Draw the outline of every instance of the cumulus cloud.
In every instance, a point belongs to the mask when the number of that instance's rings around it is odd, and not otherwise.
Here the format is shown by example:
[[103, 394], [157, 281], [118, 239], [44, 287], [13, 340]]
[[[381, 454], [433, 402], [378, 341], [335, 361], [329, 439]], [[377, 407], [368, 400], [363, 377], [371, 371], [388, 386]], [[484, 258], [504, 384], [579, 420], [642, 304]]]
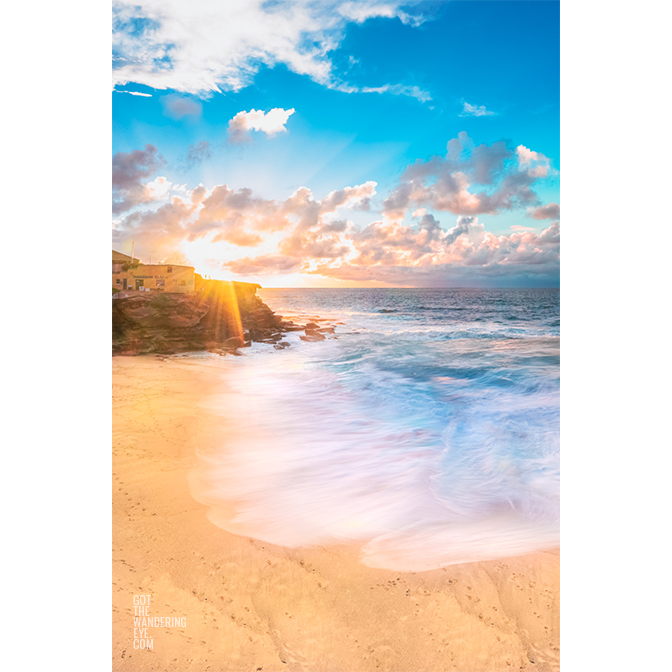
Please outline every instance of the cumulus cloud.
[[146, 144], [144, 150], [138, 150], [128, 153], [118, 152], [113, 156], [112, 165], [112, 182], [113, 188], [127, 190], [137, 186], [142, 178], [147, 178], [166, 162], [158, 155], [158, 150], [153, 144]]
[[559, 204], [552, 202], [534, 209], [528, 209], [528, 217], [538, 220], [549, 219], [560, 219], [560, 208]]
[[[114, 2], [114, 83], [121, 85], [132, 82], [160, 89], [170, 89], [185, 93], [206, 96], [213, 92], [237, 91], [249, 84], [262, 66], [272, 67], [280, 62], [293, 72], [304, 75], [325, 86], [346, 91], [362, 91], [343, 82], [334, 71], [330, 53], [338, 47], [344, 37], [347, 24], [377, 17], [397, 18], [407, 25], [418, 26], [425, 18], [414, 6], [421, 4], [420, 0], [360, 0], [356, 2], [340, 0], [227, 0], [226, 4], [218, 0], [135, 0], [126, 3], [118, 0]], [[424, 96], [417, 87], [391, 83], [385, 92], [396, 95]]]
[[375, 193], [376, 183], [371, 181], [363, 184], [332, 191], [323, 199], [314, 199], [312, 192], [303, 186], [283, 201], [268, 200], [254, 196], [249, 188], [234, 190], [225, 185], [218, 185], [207, 195], [204, 187], [200, 186], [191, 193], [191, 200], [201, 205], [198, 215], [190, 225], [187, 236], [190, 241], [210, 235], [213, 242], [224, 241], [240, 246], [256, 246], [262, 241], [263, 235], [293, 228], [295, 236], [283, 243], [284, 252], [292, 257], [302, 250], [309, 256], [331, 257], [335, 248], [339, 245], [336, 237], [348, 227], [344, 220], [325, 220], [340, 208], [361, 209]]
[[190, 198], [193, 204], [196, 205], [200, 204], [203, 200], [208, 190], [202, 185], [200, 185], [191, 191]]
[[153, 192], [141, 181], [153, 175], [159, 169], [165, 165], [165, 160], [159, 155], [156, 146], [147, 143], [144, 150], [136, 150], [128, 153], [118, 152], [113, 156], [112, 165], [113, 213], [117, 214], [122, 213], [138, 205], [151, 202], [154, 198]]
[[559, 267], [559, 227], [556, 222], [540, 234], [515, 232], [507, 236], [495, 236], [485, 230], [475, 217], [459, 217], [455, 226], [434, 236], [431, 244], [422, 249], [418, 245], [418, 238], [421, 228], [403, 227], [393, 222], [370, 225], [375, 231], [365, 229], [363, 238], [376, 241], [367, 251], [361, 240], [356, 240], [357, 248], [362, 254], [353, 258], [343, 258], [337, 263], [322, 262], [309, 271], [329, 277], [358, 282], [374, 281], [394, 285], [417, 286], [447, 286], [466, 283], [480, 285], [494, 284], [505, 285], [553, 285], [557, 283]]
[[445, 246], [449, 246], [453, 244], [461, 234], [469, 234], [470, 227], [475, 227], [478, 223], [477, 217], [461, 216], [458, 217], [456, 225], [448, 231], [442, 241]]
[[339, 207], [346, 206], [360, 210], [369, 210], [371, 198], [376, 194], [376, 189], [377, 183], [374, 181], [367, 181], [366, 183], [352, 187], [348, 187], [330, 192], [321, 204], [321, 213], [333, 212]]
[[169, 257], [177, 263], [178, 259], [184, 259], [184, 255], [178, 251], [179, 245], [186, 237], [188, 233], [186, 225], [195, 208], [193, 204], [185, 201], [176, 195], [170, 202], [155, 211], [145, 212], [134, 212], [118, 222], [113, 232], [113, 243], [121, 245], [126, 241], [132, 239], [135, 243], [135, 248], [139, 257], [152, 255], [156, 260]]
[[[439, 286], [459, 279], [471, 282], [519, 282], [537, 284], [556, 284], [559, 265], [559, 227], [556, 222], [540, 234], [529, 232], [517, 232], [507, 235], [496, 236], [486, 231], [484, 225], [475, 216], [460, 216], [453, 227], [445, 230], [432, 215], [423, 215], [416, 224], [409, 226], [390, 220], [373, 222], [362, 229], [350, 225], [341, 238], [341, 248], [331, 247], [332, 254], [328, 256], [321, 250], [317, 263], [304, 268], [304, 272], [312, 272], [343, 280], [371, 281], [412, 286]], [[311, 249], [304, 247], [303, 259], [307, 263], [317, 258]]]
[[516, 149], [520, 171], [526, 171], [531, 177], [545, 177], [549, 174], [550, 168], [550, 160], [542, 153], [530, 150], [523, 145], [519, 145]]
[[437, 250], [445, 233], [432, 215], [428, 214], [421, 217], [419, 223], [415, 226], [406, 226], [390, 221], [378, 221], [370, 224], [360, 231], [355, 231], [351, 236], [357, 255], [353, 263], [360, 265], [368, 265], [377, 263], [390, 264], [403, 261], [416, 261], [424, 255]]
[[283, 202], [280, 211], [284, 216], [293, 216], [297, 221], [297, 231], [304, 232], [323, 225], [325, 216], [335, 212], [339, 208], [364, 210], [368, 209], [370, 200], [375, 194], [376, 182], [369, 181], [363, 184], [352, 187], [346, 187], [330, 192], [324, 199], [318, 200], [314, 199], [312, 191], [305, 187], [299, 188], [287, 199]]
[[263, 238], [255, 231], [270, 232], [283, 229], [289, 225], [289, 221], [284, 218], [275, 202], [254, 197], [250, 189], [233, 190], [226, 185], [217, 185], [208, 196], [199, 201], [201, 205], [198, 216], [189, 229], [188, 237], [191, 241], [214, 233], [213, 241], [226, 241], [239, 246], [257, 246]]
[[447, 155], [436, 156], [426, 161], [418, 161], [406, 168], [397, 187], [383, 203], [383, 211], [386, 216], [395, 219], [404, 218], [407, 209], [422, 206], [459, 215], [493, 214], [537, 203], [538, 198], [532, 187], [536, 180], [546, 176], [550, 168], [550, 161], [542, 154], [528, 150], [521, 145], [513, 152], [503, 141], [476, 146], [464, 131], [447, 143]]
[[163, 176], [159, 176], [154, 180], [146, 184], [147, 193], [152, 201], [159, 200], [163, 200], [169, 193], [174, 185]]
[[248, 112], [244, 111], [237, 113], [229, 123], [228, 128], [228, 133], [230, 142], [237, 143], [249, 141], [249, 131], [257, 131], [262, 132], [271, 137], [281, 132], [286, 132], [285, 125], [291, 115], [295, 112], [294, 108], [287, 110], [280, 108], [275, 108], [266, 113], [260, 110], [253, 109]]
[[478, 106], [472, 105], [463, 100], [463, 109], [459, 116], [462, 117], [474, 116], [478, 117], [485, 116], [494, 116], [497, 114], [493, 111], [488, 111], [484, 105]]
[[[322, 199], [315, 199], [309, 189], [302, 187], [283, 201], [268, 200], [255, 196], [249, 188], [235, 190], [225, 185], [217, 185], [211, 191], [201, 185], [179, 197], [173, 197], [171, 204], [152, 213], [136, 213], [114, 223], [118, 240], [134, 235], [134, 239], [147, 241], [155, 234], [165, 241], [172, 240], [176, 245], [182, 241], [192, 242], [206, 237], [213, 242], [223, 241], [239, 247], [256, 247], [270, 234], [291, 230], [278, 246], [283, 256], [295, 258], [335, 258], [351, 251], [344, 239], [349, 226], [348, 220], [333, 218], [339, 209], [362, 209], [375, 194], [376, 182], [370, 181], [363, 184], [332, 191]], [[152, 201], [165, 196], [176, 187], [161, 177], [141, 186]], [[167, 218], [166, 230], [158, 231], [162, 218]]]
[[296, 231], [281, 241], [278, 248], [283, 256], [304, 259], [335, 259], [343, 256], [350, 251], [349, 247], [341, 243], [337, 232], [329, 232], [322, 230], [301, 233]]
[[303, 266], [303, 262], [299, 260], [282, 256], [264, 255], [252, 259], [248, 257], [243, 258], [222, 264], [222, 268], [226, 268], [237, 275], [248, 276], [283, 274], [295, 272]]
[[[501, 143], [477, 146], [463, 133], [448, 144], [448, 155], [410, 165], [397, 188], [384, 202], [383, 215], [367, 224], [356, 223], [349, 218], [350, 211], [369, 207], [378, 185], [372, 181], [336, 189], [318, 199], [309, 188], [301, 187], [283, 200], [263, 199], [248, 188], [234, 189], [222, 183], [208, 190], [203, 184], [191, 190], [173, 186], [163, 175], [148, 181], [161, 159], [153, 145], [132, 153], [115, 155], [115, 188], [126, 195], [139, 188], [147, 199], [166, 201], [179, 188], [181, 193], [151, 212], [134, 212], [114, 221], [114, 242], [135, 241], [138, 255], [160, 257], [202, 239], [227, 244], [226, 260], [221, 266], [235, 276], [257, 276], [296, 273], [315, 273], [343, 280], [369, 281], [410, 286], [445, 286], [453, 284], [494, 284], [541, 285], [558, 284], [560, 229], [556, 220], [539, 234], [532, 228], [514, 224], [506, 236], [489, 233], [476, 214], [482, 210], [509, 209], [537, 198], [529, 187], [537, 178], [529, 171], [550, 163], [548, 158], [521, 145], [514, 150]], [[552, 214], [552, 203], [528, 211]], [[446, 220], [440, 211], [456, 213], [457, 217]], [[403, 217], [408, 208], [412, 214], [411, 224]], [[480, 184], [482, 191], [472, 190], [471, 184]]]

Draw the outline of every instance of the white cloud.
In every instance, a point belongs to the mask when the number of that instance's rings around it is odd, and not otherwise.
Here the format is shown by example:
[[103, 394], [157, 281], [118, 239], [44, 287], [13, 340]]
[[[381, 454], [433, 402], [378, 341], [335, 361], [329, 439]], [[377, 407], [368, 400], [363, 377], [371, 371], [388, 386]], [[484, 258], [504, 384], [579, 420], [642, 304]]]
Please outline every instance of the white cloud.
[[473, 116], [479, 117], [484, 116], [494, 116], [497, 114], [493, 111], [488, 111], [484, 105], [478, 106], [472, 105], [463, 100], [463, 112], [458, 116], [462, 117]]
[[[441, 222], [423, 208], [413, 210], [414, 223], [410, 224], [384, 216], [363, 226], [348, 219], [345, 210], [359, 208], [377, 194], [374, 180], [332, 191], [318, 200], [307, 187], [301, 187], [282, 201], [268, 200], [255, 195], [250, 188], [234, 189], [220, 183], [208, 191], [202, 184], [190, 191], [160, 176], [149, 182], [139, 182], [159, 165], [156, 147], [149, 145], [143, 150], [116, 155], [115, 182], [127, 191], [137, 187], [146, 199], [137, 203], [152, 203], [155, 210], [135, 211], [113, 222], [113, 239], [117, 245], [133, 239], [140, 259], [151, 254], [159, 258], [184, 252], [203, 256], [198, 251], [199, 240], [207, 244], [207, 258], [212, 258], [212, 249], [223, 249], [221, 267], [236, 275], [269, 275], [294, 272], [315, 273], [343, 280], [372, 281], [411, 286], [439, 286], [449, 281], [557, 283], [559, 263], [560, 229], [557, 221], [538, 234], [532, 227], [513, 225], [508, 235], [494, 235], [472, 214], [458, 216], [453, 227]], [[473, 148], [478, 158], [469, 170], [475, 175], [486, 164], [491, 167], [498, 165], [499, 147], [481, 146]], [[529, 186], [531, 177], [515, 168], [510, 175]], [[522, 156], [539, 162], [539, 153], [534, 159], [521, 149]], [[213, 244], [228, 246], [224, 248], [209, 248]]]
[[[556, 220], [538, 234], [535, 227], [512, 224], [509, 234], [495, 235], [475, 215], [526, 208], [528, 216], [538, 220], [559, 217], [559, 205], [554, 202], [541, 205], [533, 187], [540, 169], [551, 171], [549, 158], [520, 144], [514, 151], [503, 142], [477, 146], [464, 131], [447, 143], [448, 155], [411, 163], [401, 177], [398, 186], [383, 203], [381, 218], [373, 214], [367, 225], [349, 219], [347, 210], [370, 210], [378, 184], [372, 181], [336, 189], [317, 199], [308, 187], [300, 187], [282, 200], [270, 200], [257, 195], [249, 188], [230, 188], [225, 184], [188, 189], [156, 174], [166, 163], [152, 144], [131, 152], [118, 152], [113, 158], [114, 213], [129, 213], [112, 221], [115, 245], [134, 239], [138, 257], [187, 254], [194, 266], [199, 259], [213, 259], [213, 249], [220, 250], [220, 267], [241, 276], [300, 272], [359, 282], [373, 281], [406, 286], [442, 286], [446, 283], [529, 283], [544, 286], [557, 284], [559, 268], [560, 228]], [[292, 111], [279, 109], [277, 116], [255, 110], [241, 113], [251, 129], [280, 132]], [[458, 214], [454, 226], [426, 211]], [[414, 221], [409, 225], [404, 216], [410, 211]], [[137, 207], [151, 204], [151, 210]]]
[[271, 67], [282, 62], [293, 72], [304, 75], [325, 86], [345, 91], [386, 92], [395, 95], [409, 95], [425, 101], [429, 95], [416, 87], [398, 84], [361, 88], [349, 86], [335, 75], [329, 53], [341, 43], [348, 22], [361, 22], [374, 17], [397, 18], [407, 24], [417, 26], [425, 19], [419, 14], [409, 14], [409, 8], [420, 0], [361, 0], [357, 2], [338, 0], [281, 0], [274, 2], [259, 0], [191, 0], [134, 0], [128, 3], [117, 0], [114, 4], [114, 82], [121, 85], [131, 82], [203, 96], [227, 90], [237, 91], [250, 83], [262, 65]]
[[540, 200], [532, 188], [537, 179], [547, 176], [551, 171], [549, 159], [542, 154], [531, 151], [521, 145], [515, 153], [501, 140], [489, 146], [484, 144], [476, 146], [466, 133], [462, 132], [447, 143], [448, 154], [444, 157], [435, 156], [426, 161], [418, 160], [407, 166], [397, 187], [383, 202], [383, 214], [392, 219], [404, 219], [407, 210], [425, 207], [438, 211], [447, 211], [457, 215], [497, 214], [502, 211], [537, 205]]
[[275, 108], [266, 113], [261, 110], [257, 110], [253, 109], [248, 112], [242, 111], [235, 115], [231, 120], [228, 127], [229, 139], [233, 142], [241, 142], [246, 140], [249, 136], [249, 131], [258, 131], [263, 132], [269, 136], [273, 136], [281, 132], [286, 132], [285, 125], [291, 115], [295, 112], [294, 108], [287, 110], [280, 108]]
[[416, 86], [411, 86], [396, 84], [392, 85], [388, 84], [380, 87], [364, 87], [358, 90], [365, 93], [390, 93], [394, 95], [403, 95], [415, 98], [421, 102], [427, 102], [432, 100], [431, 95], [426, 91]]
[[533, 151], [520, 144], [516, 149], [519, 165], [519, 170], [527, 172], [530, 176], [535, 178], [546, 177], [551, 173], [550, 160], [542, 153]]
[[520, 166], [522, 167], [526, 166], [530, 164], [534, 161], [537, 161], [541, 155], [537, 152], [533, 151], [522, 145], [519, 145], [516, 149]]
[[536, 208], [528, 208], [527, 216], [537, 220], [550, 219], [560, 219], [560, 208], [559, 204], [553, 202]]
[[401, 4], [407, 5], [412, 3], [376, 2], [354, 2], [350, 1], [341, 3], [338, 8], [338, 12], [347, 19], [353, 20], [358, 23], [362, 23], [368, 19], [376, 17], [399, 18], [403, 23], [415, 26], [419, 25], [424, 21], [424, 17], [411, 15], [399, 9], [398, 5]]
[[115, 92], [121, 93], [125, 93], [136, 96], [148, 97], [152, 97], [152, 94], [143, 93], [139, 92], [131, 91], [119, 90], [115, 90]]
[[145, 185], [149, 196], [153, 201], [157, 200], [161, 200], [165, 198], [171, 190], [172, 184], [166, 177], [159, 176]]

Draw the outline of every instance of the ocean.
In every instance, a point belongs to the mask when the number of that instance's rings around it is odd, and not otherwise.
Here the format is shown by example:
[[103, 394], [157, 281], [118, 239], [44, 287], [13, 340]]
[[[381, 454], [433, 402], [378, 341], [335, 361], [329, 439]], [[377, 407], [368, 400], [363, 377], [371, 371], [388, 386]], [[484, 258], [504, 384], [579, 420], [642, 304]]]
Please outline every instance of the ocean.
[[242, 357], [225, 357], [223, 391], [208, 402], [224, 418], [221, 445], [199, 451], [199, 463], [191, 478], [193, 496], [210, 506], [209, 519], [224, 529], [285, 547], [356, 543], [365, 565], [403, 571], [421, 571], [460, 563], [513, 556], [559, 546], [559, 289], [268, 289], [258, 293], [274, 311], [300, 324], [320, 319], [319, 325], [336, 327], [322, 342], [304, 342], [299, 331], [286, 335], [291, 347], [279, 351], [270, 344], [253, 344]]

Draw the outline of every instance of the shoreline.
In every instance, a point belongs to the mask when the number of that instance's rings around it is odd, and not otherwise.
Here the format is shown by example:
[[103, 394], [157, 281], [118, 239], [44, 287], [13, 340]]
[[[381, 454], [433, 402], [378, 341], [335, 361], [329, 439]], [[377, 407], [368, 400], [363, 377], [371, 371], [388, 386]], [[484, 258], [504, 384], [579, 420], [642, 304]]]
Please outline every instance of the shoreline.
[[[118, 672], [136, 670], [293, 670], [347, 672], [358, 670], [433, 671], [559, 670], [559, 554], [558, 550], [419, 572], [400, 572], [370, 568], [359, 562], [356, 548], [341, 546], [287, 548], [228, 533], [207, 520], [208, 507], [192, 499], [188, 481], [198, 447], [220, 440], [226, 429], [225, 419], [208, 410], [205, 398], [223, 384], [216, 372], [228, 364], [224, 358], [161, 358], [151, 355], [113, 357], [113, 669]], [[186, 627], [152, 628], [153, 650], [134, 649], [133, 598], [137, 594], [152, 594], [148, 617], [186, 617]]]

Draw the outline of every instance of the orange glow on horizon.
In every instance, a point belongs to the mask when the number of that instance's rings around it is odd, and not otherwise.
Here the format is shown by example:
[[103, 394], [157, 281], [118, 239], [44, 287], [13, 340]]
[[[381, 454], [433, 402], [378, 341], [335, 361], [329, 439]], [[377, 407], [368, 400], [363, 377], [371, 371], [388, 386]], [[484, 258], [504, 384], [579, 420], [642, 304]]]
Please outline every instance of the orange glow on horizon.
[[263, 289], [273, 289], [328, 288], [377, 288], [410, 287], [410, 285], [393, 285], [379, 281], [347, 281], [316, 274], [298, 273], [278, 275], [254, 276], [241, 276], [228, 273], [224, 270], [208, 270], [202, 273], [197, 267], [195, 271], [204, 277], [208, 276], [214, 280], [232, 281], [254, 283], [261, 285]]
[[[365, 281], [343, 280], [314, 273], [293, 272], [295, 273], [241, 276], [234, 274], [221, 266], [223, 260], [232, 260], [247, 256], [249, 248], [243, 248], [222, 241], [214, 242], [203, 238], [194, 241], [184, 242], [180, 245], [180, 251], [187, 259], [186, 263], [194, 267], [196, 272], [203, 277], [208, 277], [215, 280], [247, 282], [259, 284], [265, 289], [284, 288], [369, 288], [402, 287], [407, 285], [392, 285], [378, 281]], [[276, 253], [277, 237], [270, 237], [254, 250], [254, 256]]]

